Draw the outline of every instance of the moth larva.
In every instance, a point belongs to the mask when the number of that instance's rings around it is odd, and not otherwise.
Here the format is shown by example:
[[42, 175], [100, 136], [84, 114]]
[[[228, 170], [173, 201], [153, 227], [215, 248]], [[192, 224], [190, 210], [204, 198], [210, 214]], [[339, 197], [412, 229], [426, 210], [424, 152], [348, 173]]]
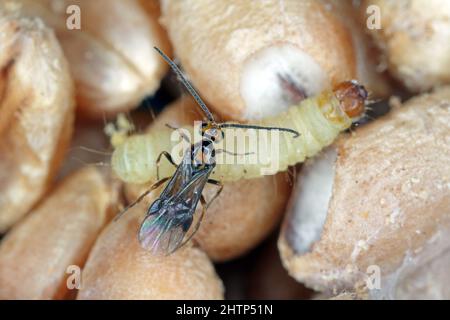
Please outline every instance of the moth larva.
[[[293, 140], [291, 135], [281, 134], [275, 131], [256, 135], [255, 143], [258, 147], [259, 162], [251, 163], [245, 160], [253, 155], [245, 154], [233, 155], [235, 162], [223, 164], [218, 163], [211, 178], [227, 181], [255, 178], [265, 174], [263, 169], [267, 169], [276, 162], [276, 169], [271, 174], [286, 170], [288, 166], [302, 162], [308, 157], [312, 157], [325, 147], [331, 144], [340, 133], [350, 127], [353, 119], [358, 118], [363, 114], [366, 100], [368, 95], [365, 89], [354, 81], [341, 83], [332, 90], [323, 91], [320, 95], [305, 100], [274, 117], [266, 118], [254, 123], [255, 125], [291, 128], [299, 132], [301, 136]], [[128, 183], [144, 183], [157, 180], [156, 160], [162, 151], [171, 151], [178, 142], [171, 141], [172, 130], [168, 128], [148, 133], [130, 136], [117, 146], [112, 156], [112, 168], [119, 178]], [[245, 140], [247, 136], [251, 136], [252, 128], [239, 131], [224, 127], [225, 137], [223, 141], [223, 146], [227, 146], [227, 141], [234, 137], [238, 140]], [[175, 167], [163, 161], [159, 169], [161, 177], [170, 176], [174, 171]], [[277, 158], [267, 151], [277, 147]], [[194, 128], [185, 128], [192, 133]], [[273, 141], [274, 135], [278, 135], [277, 139]]]

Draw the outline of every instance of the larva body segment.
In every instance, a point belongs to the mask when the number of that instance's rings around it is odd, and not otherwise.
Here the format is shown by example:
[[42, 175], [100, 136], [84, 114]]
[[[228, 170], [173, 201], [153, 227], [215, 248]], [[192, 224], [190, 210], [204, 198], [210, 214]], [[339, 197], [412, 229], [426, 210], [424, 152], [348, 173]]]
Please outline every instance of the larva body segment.
[[[323, 148], [331, 144], [340, 132], [350, 127], [352, 120], [342, 109], [340, 102], [336, 97], [333, 91], [327, 91], [316, 97], [307, 99], [295, 106], [276, 116], [260, 120], [256, 124], [262, 126], [275, 126], [294, 129], [300, 133], [299, 137], [293, 138], [292, 134], [275, 131], [258, 131], [250, 129], [240, 130], [224, 128], [225, 138], [216, 146], [216, 151], [222, 149], [240, 154], [233, 155], [217, 152], [217, 165], [211, 177], [222, 181], [235, 181], [243, 178], [247, 179], [259, 177], [265, 174], [272, 174], [286, 170], [288, 166], [302, 162], [308, 157], [312, 157]], [[168, 129], [151, 131], [146, 134], [130, 136], [125, 142], [117, 147], [112, 156], [112, 168], [119, 178], [128, 183], [143, 183], [156, 180], [156, 160], [162, 151], [172, 152], [179, 141], [171, 141], [172, 130]], [[256, 154], [242, 154], [249, 151], [247, 144], [244, 149], [239, 148], [239, 144], [232, 149], [227, 148], [227, 141], [236, 138], [243, 141], [249, 137], [255, 138], [249, 143], [251, 147], [257, 146]], [[173, 174], [175, 167], [163, 159], [160, 165], [160, 177], [165, 177]], [[220, 157], [227, 160], [226, 164], [221, 164]], [[254, 160], [256, 156], [258, 161], [252, 163], [252, 155]], [[185, 128], [192, 133], [194, 128]]]
[[[143, 183], [156, 180], [156, 162], [159, 154], [163, 151], [169, 149], [172, 144], [170, 140], [171, 131], [165, 129], [149, 134], [139, 134], [128, 137], [125, 142], [116, 147], [111, 160], [113, 169], [120, 179], [129, 183]], [[174, 169], [162, 160], [160, 169], [162, 176], [167, 176], [173, 173]]]
[[[306, 158], [311, 157], [333, 142], [340, 132], [350, 127], [352, 121], [341, 109], [338, 101], [331, 92], [323, 93], [317, 97], [304, 100], [301, 104], [291, 107], [286, 111], [274, 117], [266, 118], [258, 122], [257, 125], [290, 128], [300, 133], [299, 138], [293, 138], [292, 135], [276, 131], [268, 132], [257, 132], [259, 164], [231, 164], [217, 165], [212, 177], [225, 181], [235, 181], [243, 178], [248, 179], [259, 177], [265, 173], [261, 169], [277, 168], [273, 174], [286, 170], [288, 166], [303, 162]], [[270, 143], [276, 143], [274, 151], [277, 159], [270, 159], [271, 154], [268, 150], [272, 147]], [[247, 156], [235, 156], [238, 161]], [[278, 139], [272, 139], [273, 135], [278, 135]], [[227, 137], [227, 131], [225, 131], [225, 146]]]

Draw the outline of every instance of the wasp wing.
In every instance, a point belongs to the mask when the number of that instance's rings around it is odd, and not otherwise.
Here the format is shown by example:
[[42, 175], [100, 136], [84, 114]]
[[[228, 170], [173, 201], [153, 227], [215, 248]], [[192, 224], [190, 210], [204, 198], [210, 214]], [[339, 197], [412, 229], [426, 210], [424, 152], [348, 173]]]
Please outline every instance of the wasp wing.
[[190, 209], [191, 214], [194, 214], [196, 208], [202, 194], [204, 188], [206, 184], [213, 169], [213, 167], [206, 167], [206, 168], [196, 171], [192, 176], [191, 180], [187, 183], [176, 193], [172, 199], [176, 203], [180, 202], [184, 202]]
[[193, 176], [193, 168], [191, 162], [191, 157], [190, 148], [187, 148], [184, 154], [183, 159], [179, 165], [178, 165], [176, 170], [164, 189], [161, 193], [160, 196], [161, 199], [170, 198], [174, 196], [187, 184], [192, 180]]
[[[174, 194], [174, 196], [167, 198], [163, 198], [164, 190], [161, 197], [153, 204], [158, 207], [151, 206], [149, 211], [141, 226], [139, 233], [139, 240], [143, 248], [157, 255], [166, 255], [172, 253], [184, 244], [183, 240], [191, 226], [193, 221], [193, 217], [204, 187], [213, 168], [206, 168], [195, 172], [190, 180], [182, 185], [172, 184], [168, 184], [166, 189], [170, 187], [170, 192], [165, 194]], [[193, 235], [191, 234], [188, 239]]]
[[[139, 240], [142, 247], [156, 255], [167, 255], [179, 248], [186, 233], [185, 227], [181, 225], [176, 226], [171, 220], [164, 218], [164, 213], [159, 214], [149, 215], [144, 219], [139, 232]], [[186, 222], [190, 227], [191, 222], [187, 221]]]

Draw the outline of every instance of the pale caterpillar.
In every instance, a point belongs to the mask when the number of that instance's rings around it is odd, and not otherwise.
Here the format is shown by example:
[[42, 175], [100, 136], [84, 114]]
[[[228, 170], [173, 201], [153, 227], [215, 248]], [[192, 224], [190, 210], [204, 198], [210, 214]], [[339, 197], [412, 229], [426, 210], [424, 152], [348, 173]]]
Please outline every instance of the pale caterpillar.
[[[233, 156], [236, 162], [228, 164], [218, 164], [212, 174], [212, 178], [223, 181], [232, 181], [259, 177], [265, 173], [261, 170], [270, 166], [267, 162], [276, 161], [276, 170], [270, 174], [287, 170], [288, 166], [303, 162], [306, 158], [314, 156], [321, 150], [332, 143], [340, 133], [350, 127], [353, 120], [360, 117], [364, 112], [368, 94], [364, 87], [360, 85], [355, 81], [349, 81], [340, 84], [332, 90], [327, 90], [315, 97], [311, 97], [275, 116], [251, 123], [260, 126], [292, 128], [300, 133], [300, 137], [294, 139], [289, 135], [284, 135], [277, 132], [268, 132], [264, 134], [255, 134], [259, 151], [258, 156], [261, 160], [258, 164], [243, 163], [250, 155], [242, 154], [241, 150], [226, 150], [241, 153]], [[112, 156], [112, 167], [116, 175], [122, 180], [129, 183], [144, 183], [157, 180], [156, 160], [162, 151], [171, 152], [172, 148], [180, 141], [171, 142], [171, 135], [174, 131], [169, 128], [152, 132], [130, 136], [117, 145]], [[264, 150], [271, 150], [271, 139], [274, 134], [278, 135], [277, 148], [278, 148], [277, 159], [272, 158], [270, 153], [265, 154]], [[175, 170], [173, 166], [163, 161], [160, 167], [160, 177], [171, 176]], [[230, 128], [223, 128], [225, 135], [223, 146], [227, 146], [227, 136], [230, 140]], [[239, 131], [244, 136], [247, 130], [254, 131], [250, 129]], [[193, 133], [192, 125], [188, 130]]]

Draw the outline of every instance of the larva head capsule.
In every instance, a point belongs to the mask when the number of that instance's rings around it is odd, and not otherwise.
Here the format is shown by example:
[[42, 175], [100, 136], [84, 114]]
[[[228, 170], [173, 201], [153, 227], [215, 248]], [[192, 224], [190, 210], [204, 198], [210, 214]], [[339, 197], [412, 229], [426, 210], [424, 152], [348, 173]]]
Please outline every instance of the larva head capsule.
[[339, 101], [341, 107], [344, 112], [351, 118], [356, 118], [363, 115], [365, 109], [366, 101], [368, 97], [368, 93], [366, 89], [355, 81], [347, 81], [339, 84], [335, 87], [333, 91], [335, 96]]

